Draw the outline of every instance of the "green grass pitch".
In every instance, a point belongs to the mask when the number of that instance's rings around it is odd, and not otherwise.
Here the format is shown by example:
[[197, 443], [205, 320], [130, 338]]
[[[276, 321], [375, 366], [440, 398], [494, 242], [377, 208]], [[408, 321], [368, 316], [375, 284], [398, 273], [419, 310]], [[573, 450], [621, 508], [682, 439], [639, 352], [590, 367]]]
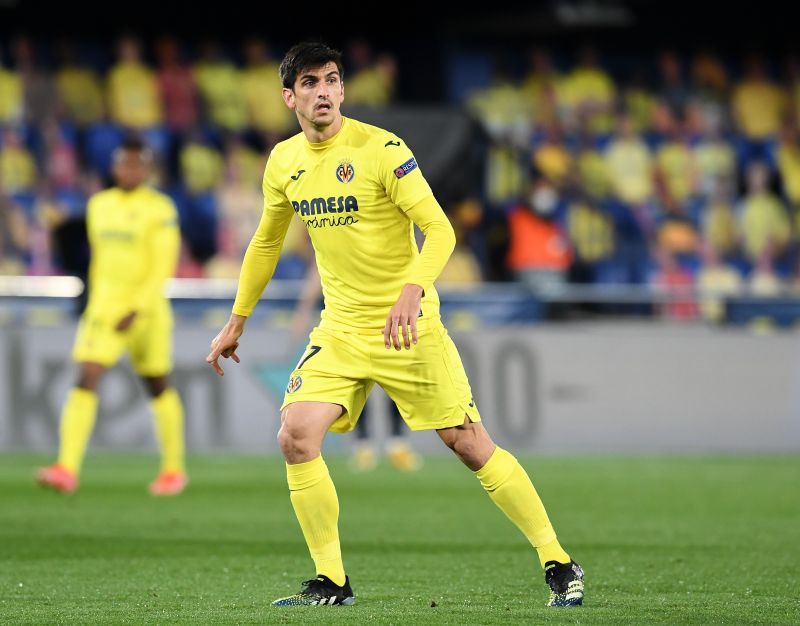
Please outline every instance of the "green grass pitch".
[[716, 623], [800, 624], [800, 461], [799, 457], [554, 458], [522, 459], [547, 506], [563, 544], [586, 569], [586, 604], [578, 609], [545, 609], [547, 592], [534, 552], [482, 491], [476, 479], [452, 457], [432, 458], [418, 475], [401, 475], [385, 465], [369, 474], [352, 474], [343, 459], [328, 459], [341, 501], [340, 526], [346, 566], [358, 599], [354, 607], [271, 608], [270, 600], [293, 592], [314, 573], [287, 496], [282, 462], [276, 458], [199, 456], [190, 460], [192, 483], [183, 497], [155, 500], [145, 493], [156, 466], [152, 457], [125, 455], [92, 455], [87, 462], [81, 492], [70, 498], [35, 488], [31, 471], [47, 458], [28, 455], [0, 455], [0, 624], [100, 623], [453, 624], [579, 623], [583, 624]]

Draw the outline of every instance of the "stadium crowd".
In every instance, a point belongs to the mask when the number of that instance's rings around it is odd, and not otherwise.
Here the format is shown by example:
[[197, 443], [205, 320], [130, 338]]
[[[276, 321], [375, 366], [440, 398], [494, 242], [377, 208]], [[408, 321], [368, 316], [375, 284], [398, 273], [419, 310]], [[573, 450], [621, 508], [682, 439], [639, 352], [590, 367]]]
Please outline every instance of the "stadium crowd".
[[[482, 193], [447, 205], [460, 242], [441, 280], [456, 283], [517, 279], [537, 289], [556, 288], [565, 283], [696, 285], [730, 293], [745, 288], [771, 295], [800, 281], [800, 140], [800, 57], [790, 56], [774, 64], [755, 54], [739, 59], [723, 59], [707, 50], [683, 57], [670, 49], [622, 67], [604, 64], [595, 49], [587, 46], [557, 63], [547, 49], [535, 48], [512, 69], [498, 62], [484, 85], [473, 85], [456, 103], [479, 121], [489, 139]], [[86, 254], [80, 235], [87, 196], [107, 184], [113, 150], [129, 132], [143, 136], [157, 156], [156, 184], [171, 195], [179, 209], [184, 240], [180, 276], [236, 277], [244, 249], [259, 218], [261, 173], [270, 147], [296, 131], [296, 122], [281, 100], [275, 52], [260, 40], [245, 41], [234, 60], [229, 49], [208, 41], [190, 59], [180, 42], [165, 36], [146, 51], [134, 36], [118, 40], [114, 64], [101, 74], [82, 49], [65, 42], [48, 49], [48, 60], [31, 40], [20, 35], [0, 50], [0, 274], [80, 273]], [[375, 55], [368, 44], [354, 41], [346, 49], [346, 104], [385, 107], [393, 103], [397, 73], [404, 70], [390, 54]], [[290, 232], [277, 277], [300, 278], [309, 258], [301, 223]], [[690, 317], [698, 313], [689, 305], [673, 313]]]

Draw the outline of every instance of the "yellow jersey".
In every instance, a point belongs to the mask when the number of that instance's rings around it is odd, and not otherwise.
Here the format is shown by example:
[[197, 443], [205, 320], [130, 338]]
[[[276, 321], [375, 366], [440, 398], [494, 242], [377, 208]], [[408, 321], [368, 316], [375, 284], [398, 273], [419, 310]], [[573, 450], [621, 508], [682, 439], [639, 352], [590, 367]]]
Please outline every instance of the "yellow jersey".
[[146, 313], [163, 311], [168, 305], [164, 292], [165, 282], [174, 275], [180, 247], [180, 234], [175, 206], [169, 197], [149, 187], [142, 186], [130, 191], [114, 188], [99, 192], [90, 198], [87, 208], [87, 227], [91, 253], [89, 276], [89, 297], [87, 315], [115, 322], [131, 312]]
[[108, 81], [108, 93], [109, 107], [112, 119], [121, 124], [135, 128], [147, 128], [159, 124], [162, 120], [162, 105], [156, 78], [153, 72], [143, 65], [136, 63], [120, 63], [110, 70]]
[[[261, 222], [246, 254], [233, 314], [249, 316], [272, 273], [289, 223], [296, 215], [308, 229], [320, 274], [325, 305], [320, 325], [326, 328], [368, 333], [382, 331], [389, 312], [406, 283], [419, 284], [424, 290], [418, 327], [423, 328], [431, 321], [439, 319], [439, 299], [432, 282], [439, 275], [455, 243], [452, 228], [440, 208], [411, 151], [404, 141], [388, 131], [344, 117], [342, 127], [332, 138], [320, 143], [310, 143], [302, 132], [275, 146], [267, 163], [263, 180], [264, 206]], [[412, 218], [427, 235], [422, 257], [415, 240]]]

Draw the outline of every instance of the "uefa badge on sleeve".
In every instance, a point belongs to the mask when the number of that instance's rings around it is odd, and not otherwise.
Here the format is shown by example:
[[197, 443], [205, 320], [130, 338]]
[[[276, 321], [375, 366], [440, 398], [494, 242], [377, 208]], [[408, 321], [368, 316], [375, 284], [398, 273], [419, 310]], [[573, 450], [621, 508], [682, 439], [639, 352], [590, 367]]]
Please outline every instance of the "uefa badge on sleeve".
[[418, 165], [414, 157], [413, 157], [395, 169], [394, 172], [395, 176], [399, 179], [403, 177], [418, 167]]
[[301, 376], [297, 375], [298, 376], [292, 376], [289, 381], [287, 385], [286, 392], [290, 394], [295, 392], [301, 388], [303, 381]]

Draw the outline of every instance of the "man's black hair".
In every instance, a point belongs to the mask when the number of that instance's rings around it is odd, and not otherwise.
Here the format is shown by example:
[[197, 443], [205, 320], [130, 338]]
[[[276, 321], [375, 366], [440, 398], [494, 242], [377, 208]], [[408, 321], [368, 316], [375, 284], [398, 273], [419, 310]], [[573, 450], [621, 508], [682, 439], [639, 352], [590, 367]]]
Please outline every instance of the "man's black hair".
[[279, 67], [279, 75], [284, 88], [293, 89], [296, 78], [305, 71], [321, 67], [331, 62], [336, 64], [341, 79], [343, 79], [342, 53], [321, 42], [309, 41], [294, 45], [285, 55]]
[[135, 152], [139, 154], [142, 159], [146, 162], [152, 160], [153, 156], [152, 151], [146, 142], [137, 135], [128, 135], [121, 143], [114, 152], [114, 160], [118, 159], [123, 152]]
[[149, 149], [147, 145], [140, 137], [134, 135], [126, 136], [119, 147], [121, 150], [137, 152], [143, 152]]

